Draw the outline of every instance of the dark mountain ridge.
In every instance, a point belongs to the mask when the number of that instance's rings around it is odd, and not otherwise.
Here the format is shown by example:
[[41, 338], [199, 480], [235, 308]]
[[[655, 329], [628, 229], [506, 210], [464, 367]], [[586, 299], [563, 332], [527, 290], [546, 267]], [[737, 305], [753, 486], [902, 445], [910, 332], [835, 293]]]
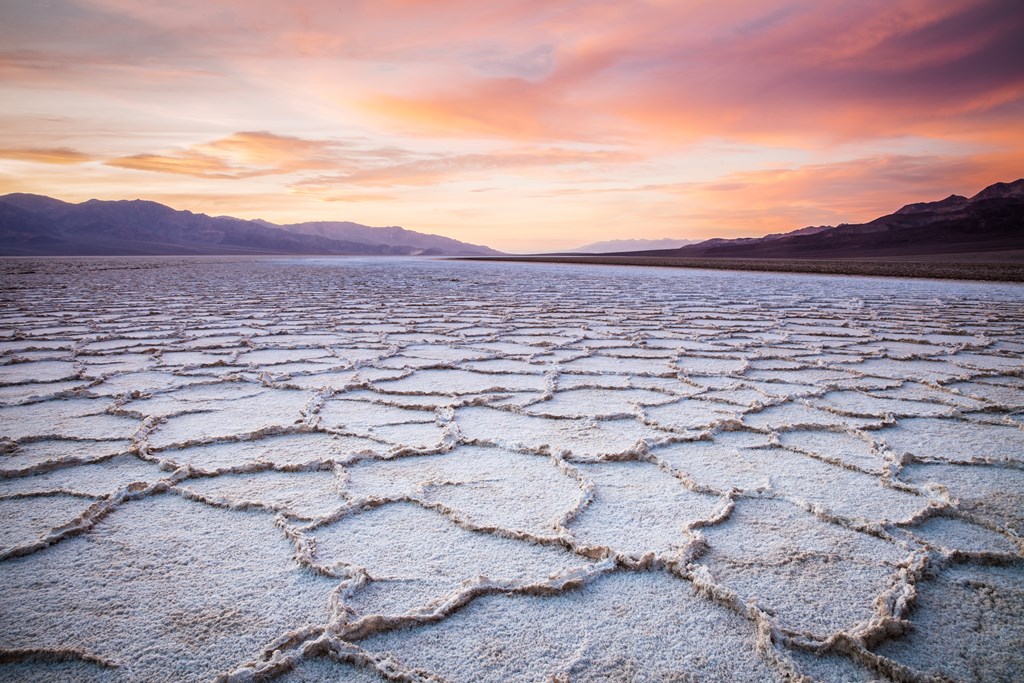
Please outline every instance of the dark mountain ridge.
[[[175, 209], [155, 202], [142, 200], [103, 201], [94, 199], [75, 204], [40, 195], [15, 193], [0, 197], [0, 255], [128, 255], [261, 254], [390, 255], [483, 255], [500, 253], [487, 247], [460, 242], [449, 238], [395, 228], [375, 228], [347, 222], [328, 222], [282, 226], [260, 220], [246, 220], [225, 216], [214, 217]], [[311, 232], [302, 228], [311, 225], [320, 226]]]
[[277, 226], [290, 232], [338, 240], [364, 243], [374, 243], [378, 242], [398, 247], [407, 247], [413, 250], [427, 250], [439, 253], [461, 254], [472, 248], [474, 253], [484, 253], [499, 254], [495, 250], [465, 243], [451, 238], [417, 232], [397, 226], [371, 227], [347, 221], [339, 222], [318, 221], [283, 225]]
[[814, 227], [758, 238], [714, 239], [676, 249], [622, 252], [617, 255], [701, 258], [764, 258], [787, 259], [900, 258], [916, 255], [927, 256], [1024, 251], [1024, 178], [1010, 183], [995, 183], [970, 198], [954, 195], [938, 201], [908, 204], [895, 212], [866, 223]]

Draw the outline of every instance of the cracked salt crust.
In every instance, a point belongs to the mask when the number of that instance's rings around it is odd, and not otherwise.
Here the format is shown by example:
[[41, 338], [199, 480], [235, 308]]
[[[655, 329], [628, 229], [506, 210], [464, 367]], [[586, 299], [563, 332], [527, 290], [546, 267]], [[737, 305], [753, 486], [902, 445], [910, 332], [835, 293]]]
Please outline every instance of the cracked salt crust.
[[223, 510], [165, 494], [137, 501], [113, 512], [89, 534], [65, 541], [39, 554], [8, 560], [4, 568], [4, 648], [34, 649], [74, 648], [113, 663], [108, 680], [207, 680], [234, 662], [240, 653], [256, 651], [285, 628], [325, 619], [332, 582], [303, 570], [291, 560], [287, 541], [277, 534], [270, 519], [248, 513]]
[[[1010, 459], [1024, 464], [1024, 430], [1013, 426], [970, 421], [923, 418], [903, 420], [898, 424], [877, 433], [896, 453], [909, 453], [920, 458], [951, 461], [969, 461]], [[993, 417], [984, 413], [981, 417]]]
[[0, 680], [564, 681], [633, 680], [1010, 681], [1024, 668], [1022, 652], [1024, 385], [1024, 290], [1015, 285], [858, 279], [855, 297], [836, 292], [834, 277], [390, 260], [168, 259], [6, 260], [0, 336]]
[[1024, 469], [1015, 466], [1009, 468], [979, 465], [963, 466], [928, 462], [908, 464], [900, 473], [899, 478], [911, 484], [940, 490], [957, 501], [957, 509], [976, 516], [979, 520], [1011, 532], [1013, 538], [1024, 536]]
[[875, 650], [880, 654], [915, 667], [925, 673], [953, 680], [1008, 681], [1018, 680], [1021, 675], [1019, 622], [1024, 611], [1024, 582], [1019, 564], [1005, 567], [970, 565], [951, 566], [938, 571], [919, 584], [914, 616], [915, 629], [905, 638], [882, 644]]
[[447, 453], [394, 459], [386, 463], [364, 459], [346, 468], [348, 479], [345, 491], [351, 498], [418, 498], [426, 502], [443, 504], [477, 526], [503, 527], [514, 532], [520, 531], [538, 536], [553, 536], [558, 522], [580, 499], [580, 486], [575, 479], [564, 474], [558, 464], [546, 456], [488, 447], [462, 446]]
[[[490, 580], [528, 585], [546, 580], [551, 574], [564, 572], [591, 564], [589, 560], [564, 552], [561, 546], [524, 543], [495, 534], [462, 528], [442, 513], [415, 504], [396, 502], [351, 515], [309, 532], [316, 540], [320, 561], [326, 564], [342, 563], [365, 572], [371, 579], [368, 585], [354, 595], [347, 605], [358, 613], [400, 615], [425, 608], [458, 592], [465, 582], [485, 575]], [[395, 536], [381, 536], [381, 527], [394, 530]]]
[[687, 490], [672, 474], [651, 467], [646, 462], [610, 462], [581, 464], [577, 466], [583, 478], [592, 483], [595, 493], [589, 505], [567, 527], [578, 542], [588, 546], [603, 546], [614, 552], [640, 557], [646, 554], [666, 555], [674, 548], [688, 543], [687, 530], [695, 522], [717, 518], [724, 512], [728, 501], [723, 497]]
[[491, 682], [545, 680], [596, 681], [635, 680], [665, 681], [724, 680], [743, 682], [783, 681], [783, 677], [757, 655], [755, 637], [738, 616], [699, 597], [689, 585], [664, 574], [644, 573], [633, 575], [614, 575], [596, 580], [582, 589], [554, 597], [490, 596], [476, 600], [455, 619], [446, 620], [436, 626], [376, 636], [364, 644], [368, 649], [392, 652], [404, 665], [436, 672], [446, 680]]

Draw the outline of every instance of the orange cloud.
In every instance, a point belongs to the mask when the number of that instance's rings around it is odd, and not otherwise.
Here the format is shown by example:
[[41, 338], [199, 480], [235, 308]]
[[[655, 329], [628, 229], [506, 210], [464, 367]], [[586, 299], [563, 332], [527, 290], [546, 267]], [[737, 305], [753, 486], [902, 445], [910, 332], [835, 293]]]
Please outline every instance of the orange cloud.
[[271, 169], [275, 172], [285, 173], [297, 170], [328, 168], [337, 163], [337, 155], [342, 144], [336, 141], [324, 140], [309, 140], [296, 137], [276, 135], [265, 131], [239, 132], [221, 139], [194, 147], [198, 151], [231, 159], [244, 166]]
[[211, 142], [197, 144], [188, 148], [161, 154], [140, 154], [117, 158], [106, 162], [110, 166], [138, 170], [191, 175], [206, 178], [235, 179], [294, 173], [300, 171], [332, 169], [346, 164], [340, 154], [343, 143], [326, 140], [310, 140], [294, 137], [277, 135], [267, 132], [239, 132]]
[[67, 147], [57, 148], [0, 148], [0, 158], [39, 163], [64, 165], [69, 164], [78, 164], [90, 161], [95, 158], [90, 155]]
[[238, 170], [228, 165], [221, 159], [194, 151], [187, 150], [171, 155], [147, 154], [130, 155], [105, 162], [109, 166], [133, 170], [189, 175], [206, 178], [230, 179], [244, 177]]

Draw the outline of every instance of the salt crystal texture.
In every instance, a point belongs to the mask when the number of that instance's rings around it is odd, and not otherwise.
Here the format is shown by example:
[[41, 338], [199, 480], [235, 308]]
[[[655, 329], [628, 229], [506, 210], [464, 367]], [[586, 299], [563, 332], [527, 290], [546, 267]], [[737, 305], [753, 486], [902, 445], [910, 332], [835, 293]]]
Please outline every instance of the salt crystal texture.
[[1024, 671], [1024, 419], [1024, 287], [1008, 285], [710, 271], [373, 259], [136, 259], [4, 260], [4, 295], [0, 308], [0, 680], [563, 681], [1013, 681]]

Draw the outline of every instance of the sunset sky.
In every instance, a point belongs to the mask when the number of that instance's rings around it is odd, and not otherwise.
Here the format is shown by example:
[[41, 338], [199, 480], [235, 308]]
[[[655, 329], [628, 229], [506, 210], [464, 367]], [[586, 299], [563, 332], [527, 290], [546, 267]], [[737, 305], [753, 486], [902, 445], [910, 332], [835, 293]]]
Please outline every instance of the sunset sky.
[[69, 200], [145, 198], [194, 211], [276, 221], [349, 220], [372, 225], [399, 225], [511, 251], [551, 250], [611, 238], [750, 236], [814, 225], [868, 220], [907, 203], [976, 192], [988, 184], [1024, 177], [1024, 4], [1018, 0], [979, 2], [933, 0], [728, 2], [500, 0], [171, 0], [5, 0], [0, 8], [0, 192], [34, 192]]

